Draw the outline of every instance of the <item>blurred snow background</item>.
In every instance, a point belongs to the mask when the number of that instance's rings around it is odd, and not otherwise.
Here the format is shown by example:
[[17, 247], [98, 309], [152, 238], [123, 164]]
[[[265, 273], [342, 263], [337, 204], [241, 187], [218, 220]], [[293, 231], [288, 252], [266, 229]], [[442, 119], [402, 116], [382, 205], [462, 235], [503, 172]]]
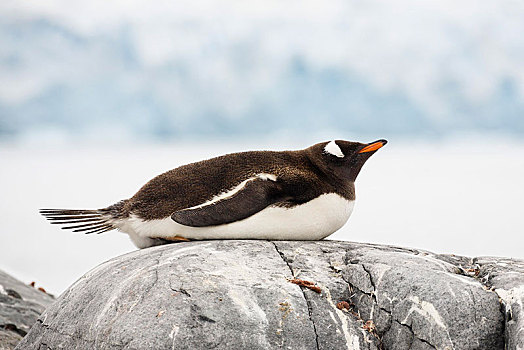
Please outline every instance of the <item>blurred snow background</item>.
[[275, 132], [313, 133], [319, 129], [330, 129], [358, 135], [391, 133], [423, 137], [465, 132], [501, 132], [521, 136], [524, 132], [524, 19], [524, 3], [510, 0], [489, 1], [337, 0], [326, 3], [317, 1], [236, 1], [232, 0], [162, 1], [27, 1], [5, 0], [0, 3], [0, 121], [0, 131], [4, 137], [32, 137], [36, 134], [56, 138], [58, 132], [66, 137], [174, 139], [222, 135], [258, 136]]
[[91, 267], [115, 255], [134, 249], [123, 233], [113, 233], [92, 237], [78, 236], [49, 225], [36, 213], [39, 207], [97, 208], [130, 196], [152, 176], [182, 164], [228, 152], [252, 149], [301, 148], [320, 141], [337, 138], [367, 141], [385, 137], [391, 143], [370, 160], [357, 182], [357, 207], [348, 224], [331, 238], [403, 245], [447, 253], [524, 257], [522, 219], [524, 191], [524, 4], [518, 1], [385, 1], [221, 1], [199, 0], [174, 2], [160, 1], [4, 1], [0, 2], [0, 238], [0, 268], [28, 281], [37, 280], [57, 294]]

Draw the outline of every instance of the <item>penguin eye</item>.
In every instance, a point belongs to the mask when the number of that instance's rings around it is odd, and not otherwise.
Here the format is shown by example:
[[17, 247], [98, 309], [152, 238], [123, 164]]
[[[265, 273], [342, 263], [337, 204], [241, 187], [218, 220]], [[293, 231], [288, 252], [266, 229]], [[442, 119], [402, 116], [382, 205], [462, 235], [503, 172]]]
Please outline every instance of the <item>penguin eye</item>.
[[344, 158], [345, 156], [341, 149], [340, 148], [336, 143], [334, 140], [330, 142], [324, 147], [324, 153], [330, 154], [339, 158]]

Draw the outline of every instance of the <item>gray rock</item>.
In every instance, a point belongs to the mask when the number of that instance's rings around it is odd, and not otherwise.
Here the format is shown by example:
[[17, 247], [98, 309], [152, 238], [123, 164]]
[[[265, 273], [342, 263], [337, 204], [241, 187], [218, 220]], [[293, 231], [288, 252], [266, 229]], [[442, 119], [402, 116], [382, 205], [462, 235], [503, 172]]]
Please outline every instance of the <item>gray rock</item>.
[[36, 321], [38, 317], [54, 300], [51, 296], [25, 284], [19, 281], [2, 271], [0, 271], [0, 350], [14, 349], [17, 344], [29, 330]]
[[[44, 312], [17, 349], [260, 349], [505, 349], [518, 349], [522, 342], [522, 261], [492, 258], [472, 259], [388, 246], [332, 241], [308, 242], [230, 241], [205, 241], [181, 243], [144, 249], [110, 260], [87, 273], [59, 297], [57, 301]], [[308, 287], [305, 281], [315, 282]]]
[[524, 261], [515, 259], [486, 257], [480, 257], [473, 260], [479, 279], [497, 293], [503, 306], [503, 310], [505, 317], [505, 337], [507, 341], [507, 349], [524, 349]]

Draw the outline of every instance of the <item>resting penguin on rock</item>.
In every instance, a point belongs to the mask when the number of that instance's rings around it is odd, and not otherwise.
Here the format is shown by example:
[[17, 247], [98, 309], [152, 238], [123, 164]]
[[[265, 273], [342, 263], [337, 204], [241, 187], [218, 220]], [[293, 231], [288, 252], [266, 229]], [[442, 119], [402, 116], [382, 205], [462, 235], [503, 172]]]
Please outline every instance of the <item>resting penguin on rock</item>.
[[43, 209], [39, 212], [54, 224], [68, 224], [64, 229], [71, 229], [75, 232], [99, 233], [117, 229], [128, 234], [138, 249], [174, 241], [216, 239], [318, 240], [327, 237], [345, 224], [352, 212], [355, 198], [354, 182], [366, 160], [388, 141], [380, 140], [367, 144], [338, 140], [316, 144], [306, 149], [295, 151], [255, 151], [230, 154], [178, 167], [154, 178], [142, 187], [134, 196], [103, 209], [88, 210]]

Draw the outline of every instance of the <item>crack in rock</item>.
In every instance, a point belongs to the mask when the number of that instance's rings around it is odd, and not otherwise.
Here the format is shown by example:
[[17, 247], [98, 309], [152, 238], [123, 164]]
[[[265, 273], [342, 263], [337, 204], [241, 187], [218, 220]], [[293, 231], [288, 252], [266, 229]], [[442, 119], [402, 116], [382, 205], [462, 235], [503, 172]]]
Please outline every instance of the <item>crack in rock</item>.
[[[460, 275], [473, 279], [483, 285], [484, 289], [497, 294], [500, 305], [500, 312], [502, 316], [502, 332], [504, 335], [504, 341], [505, 347], [509, 349], [508, 345], [512, 342], [511, 336], [508, 333], [508, 324], [512, 319], [512, 313], [511, 304], [499, 294], [491, 280], [492, 277], [489, 272], [483, 272], [484, 268], [486, 264], [479, 262], [480, 258], [476, 257], [471, 259], [470, 260], [468, 269], [474, 271], [473, 275], [461, 266], [459, 265]], [[471, 293], [472, 298], [474, 299], [473, 293]]]
[[[395, 318], [393, 314], [393, 310], [390, 311], [379, 305], [378, 300], [376, 296], [376, 285], [372, 275], [370, 271], [366, 267], [363, 263], [349, 263], [361, 266], [368, 276], [373, 289], [371, 293], [362, 290], [353, 284], [345, 278], [343, 274], [340, 274], [340, 276], [349, 287], [353, 290], [357, 290], [361, 293], [370, 297], [375, 307], [382, 311], [387, 313], [391, 319], [393, 321], [397, 322], [399, 325], [404, 326], [420, 341], [430, 346], [435, 349], [438, 348], [427, 340], [422, 338], [418, 334], [417, 335], [410, 324], [406, 324]], [[386, 334], [390, 328], [390, 327], [384, 331], [379, 334], [379, 342]], [[330, 267], [333, 271], [337, 272], [337, 268], [333, 266], [330, 261]]]
[[[45, 328], [49, 331], [72, 339], [76, 339], [81, 341], [85, 343], [88, 343], [93, 345], [93, 347], [96, 347], [96, 340], [92, 339], [88, 339], [80, 336], [76, 334], [71, 334], [63, 332], [53, 328], [49, 325], [44, 323], [41, 319], [37, 319], [37, 324], [41, 325], [39, 326]], [[122, 349], [126, 347], [129, 343], [130, 341], [127, 342], [122, 344], [109, 342], [107, 343], [108, 345], [118, 347]], [[47, 344], [40, 341], [40, 344], [45, 346], [48, 348], [46, 349], [51, 349]]]
[[[312, 308], [309, 300], [303, 288], [299, 286], [307, 306], [308, 311], [308, 315], [313, 327], [313, 330], [315, 334], [316, 349], [318, 350], [320, 349], [318, 335], [315, 323], [312, 316]], [[284, 254], [279, 250], [277, 245], [274, 241], [270, 241], [273, 245], [274, 246], [276, 251], [287, 266], [289, 269], [293, 278], [296, 278], [294, 271], [288, 261]]]
[[188, 297], [191, 297], [191, 294], [186, 290], [182, 288], [177, 289], [170, 286], [171, 291], [182, 294]]
[[43, 350], [53, 350], [52, 348], [47, 345], [47, 344], [42, 342], [42, 344], [41, 342], [38, 349], [40, 350], [42, 347], [42, 346], [44, 347]]
[[435, 349], [437, 349], [438, 348], [426, 340], [421, 338], [417, 336], [412, 328], [412, 326], [404, 323], [402, 323], [396, 319], [392, 317], [392, 321], [396, 322], [397, 323], [402, 326], [406, 327], [413, 336], [420, 341], [426, 344], [432, 348]]
[[0, 329], [3, 329], [17, 334], [23, 337], [28, 333], [22, 329], [18, 328], [15, 324], [7, 323], [9, 324], [0, 324]]

